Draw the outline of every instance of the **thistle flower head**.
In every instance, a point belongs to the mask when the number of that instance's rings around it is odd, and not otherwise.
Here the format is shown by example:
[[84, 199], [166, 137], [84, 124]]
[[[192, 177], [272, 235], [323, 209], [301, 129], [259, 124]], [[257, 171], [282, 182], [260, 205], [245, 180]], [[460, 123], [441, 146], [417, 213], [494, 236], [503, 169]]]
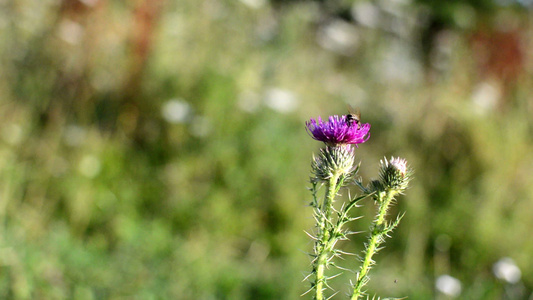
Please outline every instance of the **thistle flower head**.
[[385, 158], [380, 162], [380, 182], [383, 187], [388, 188], [395, 190], [400, 193], [404, 191], [407, 188], [408, 184], [412, 177], [412, 171], [410, 167], [408, 167], [406, 159], [391, 157], [390, 161]]
[[348, 121], [345, 115], [339, 116], [335, 115], [329, 117], [328, 121], [324, 122], [319, 116], [317, 119], [311, 119], [305, 123], [308, 131], [312, 136], [316, 140], [322, 141], [328, 145], [333, 146], [341, 144], [355, 144], [355, 145], [366, 142], [370, 136], [369, 131], [371, 127], [369, 123], [361, 124]]
[[336, 175], [342, 175], [349, 176], [356, 169], [355, 164], [355, 156], [353, 148], [346, 145], [343, 145], [335, 147], [328, 146], [320, 150], [320, 154], [313, 159], [312, 164], [312, 169], [316, 180], [327, 180]]

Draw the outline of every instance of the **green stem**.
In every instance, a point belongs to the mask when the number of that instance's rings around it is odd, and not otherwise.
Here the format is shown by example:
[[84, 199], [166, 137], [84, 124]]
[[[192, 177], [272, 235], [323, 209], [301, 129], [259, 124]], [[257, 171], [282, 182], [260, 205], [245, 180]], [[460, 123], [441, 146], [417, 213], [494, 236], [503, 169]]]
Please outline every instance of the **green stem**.
[[328, 183], [328, 189], [323, 203], [322, 210], [324, 213], [325, 218], [329, 220], [330, 219], [331, 211], [332, 204], [335, 196], [338, 190], [337, 185], [338, 180], [340, 175], [336, 175], [331, 177]]
[[320, 209], [322, 213], [319, 222], [319, 228], [318, 239], [316, 242], [316, 249], [317, 257], [314, 265], [314, 269], [316, 273], [316, 282], [314, 299], [319, 300], [324, 300], [323, 290], [326, 279], [324, 274], [328, 258], [332, 248], [331, 241], [331, 222], [330, 218], [332, 209], [333, 200], [343, 181], [339, 182], [340, 175], [335, 175], [330, 178], [327, 187], [327, 191], [324, 200]]
[[394, 196], [394, 192], [390, 190], [384, 195], [379, 195], [378, 198], [379, 205], [378, 214], [373, 224], [373, 229], [366, 248], [363, 263], [360, 269], [351, 299], [352, 300], [356, 300], [363, 295], [362, 288], [368, 281], [368, 274], [373, 263], [372, 258], [377, 251], [380, 244], [383, 240], [383, 236], [385, 232], [384, 224], [388, 209]]

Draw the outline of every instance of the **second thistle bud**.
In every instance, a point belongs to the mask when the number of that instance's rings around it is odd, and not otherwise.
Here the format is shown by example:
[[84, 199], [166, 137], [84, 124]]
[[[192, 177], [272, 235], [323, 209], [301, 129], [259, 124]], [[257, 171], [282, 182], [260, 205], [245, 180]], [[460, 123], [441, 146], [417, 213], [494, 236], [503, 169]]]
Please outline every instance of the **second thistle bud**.
[[406, 159], [391, 157], [390, 161], [385, 158], [381, 161], [380, 166], [380, 178], [379, 182], [382, 187], [387, 188], [394, 190], [399, 193], [402, 193], [407, 187], [412, 176], [412, 170], [408, 167]]
[[312, 166], [313, 173], [315, 174], [317, 180], [327, 180], [332, 177], [342, 175], [350, 175], [355, 169], [355, 156], [353, 148], [348, 145], [339, 145], [337, 146], [328, 146], [320, 150], [320, 154], [313, 159]]

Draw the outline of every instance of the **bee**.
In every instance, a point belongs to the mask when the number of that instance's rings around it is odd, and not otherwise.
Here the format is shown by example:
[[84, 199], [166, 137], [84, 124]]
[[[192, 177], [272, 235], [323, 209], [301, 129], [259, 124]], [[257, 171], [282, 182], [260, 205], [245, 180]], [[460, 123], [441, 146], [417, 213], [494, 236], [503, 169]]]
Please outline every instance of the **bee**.
[[361, 116], [359, 109], [354, 109], [353, 107], [349, 106], [348, 105], [348, 109], [349, 113], [346, 116], [346, 118], [347, 122], [350, 126], [354, 124], [358, 126], [358, 128], [361, 122], [360, 120]]

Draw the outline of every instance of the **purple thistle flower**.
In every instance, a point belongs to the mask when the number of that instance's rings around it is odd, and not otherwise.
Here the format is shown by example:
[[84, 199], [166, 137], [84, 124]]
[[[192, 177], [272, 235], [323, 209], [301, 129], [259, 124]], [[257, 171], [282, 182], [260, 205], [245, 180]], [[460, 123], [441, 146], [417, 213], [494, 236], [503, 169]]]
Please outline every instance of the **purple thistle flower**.
[[369, 123], [361, 124], [348, 121], [345, 115], [339, 116], [335, 115], [329, 117], [329, 121], [324, 122], [319, 116], [317, 119], [311, 119], [305, 123], [308, 131], [312, 136], [316, 140], [322, 141], [328, 145], [351, 144], [355, 144], [355, 145], [366, 142], [370, 136], [369, 131], [371, 127]]

